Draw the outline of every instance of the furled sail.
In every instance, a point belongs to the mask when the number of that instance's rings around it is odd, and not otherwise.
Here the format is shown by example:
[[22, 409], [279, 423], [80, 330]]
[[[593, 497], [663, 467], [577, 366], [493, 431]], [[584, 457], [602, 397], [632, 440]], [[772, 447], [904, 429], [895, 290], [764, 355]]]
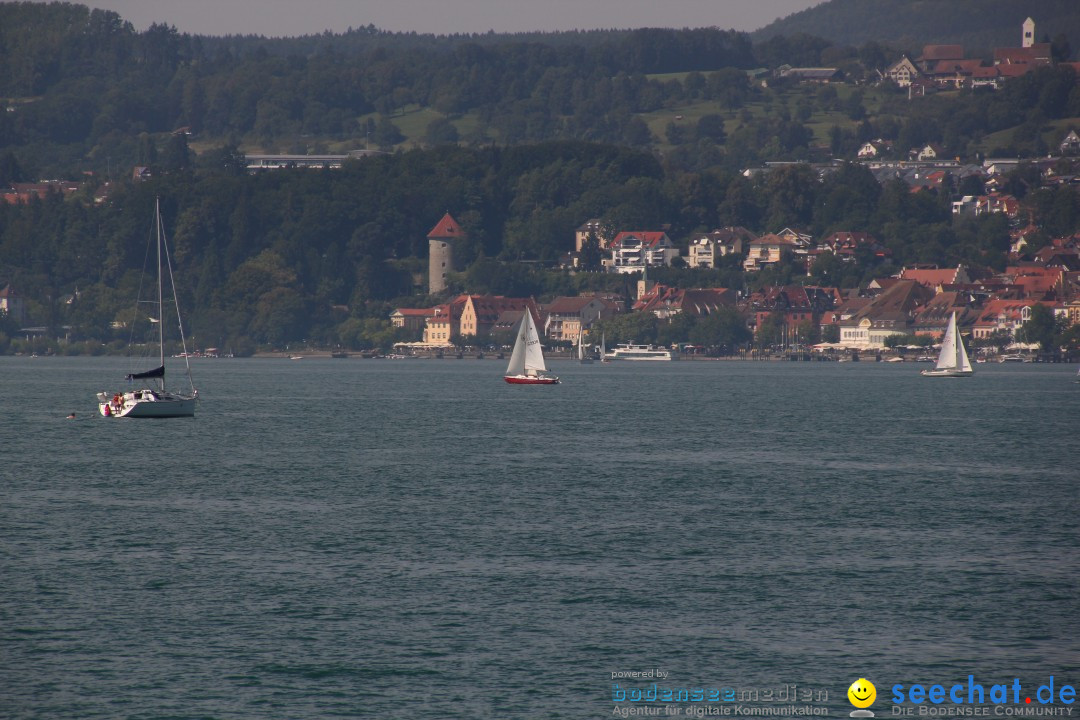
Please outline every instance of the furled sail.
[[152, 378], [164, 378], [165, 372], [165, 367], [162, 365], [155, 369], [139, 373], [130, 374], [126, 376], [126, 380], [132, 380]]

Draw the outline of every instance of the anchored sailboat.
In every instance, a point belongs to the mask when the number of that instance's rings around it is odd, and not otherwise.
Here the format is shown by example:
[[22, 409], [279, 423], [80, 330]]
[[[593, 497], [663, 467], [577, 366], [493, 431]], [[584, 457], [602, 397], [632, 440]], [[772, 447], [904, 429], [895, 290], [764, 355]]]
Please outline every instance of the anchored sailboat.
[[972, 376], [974, 372], [957, 328], [956, 313], [953, 311], [943, 340], [941, 350], [934, 369], [921, 371], [921, 375], [935, 377], [965, 377]]
[[[188, 417], [194, 416], [198, 395], [191, 379], [190, 364], [175, 288], [171, 264], [160, 211], [160, 201], [155, 201], [155, 230], [157, 246], [157, 299], [147, 301], [153, 308], [153, 314], [149, 319], [151, 323], [156, 324], [158, 351], [156, 367], [127, 375], [127, 381], [145, 381], [141, 388], [110, 393], [102, 392], [97, 393], [100, 414], [105, 417], [157, 418]], [[165, 333], [166, 317], [163, 293], [163, 281], [167, 273], [170, 294], [170, 300], [176, 308], [177, 325], [183, 347], [183, 355], [190, 388], [189, 392], [167, 391], [165, 384]], [[144, 311], [137, 307], [136, 314]]]
[[518, 328], [516, 339], [504, 379], [509, 384], [555, 384], [560, 381], [556, 376], [546, 375], [547, 369], [536, 327], [530, 310], [526, 308]]

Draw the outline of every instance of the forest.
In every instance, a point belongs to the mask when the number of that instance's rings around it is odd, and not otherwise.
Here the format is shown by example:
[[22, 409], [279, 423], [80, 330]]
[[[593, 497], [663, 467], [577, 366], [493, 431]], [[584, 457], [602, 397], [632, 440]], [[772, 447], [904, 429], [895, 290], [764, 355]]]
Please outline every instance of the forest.
[[[574, 228], [593, 217], [615, 228], [665, 228], [683, 246], [692, 232], [739, 224], [757, 232], [802, 226], [819, 238], [839, 229], [872, 232], [892, 254], [884, 259], [868, 255], [849, 265], [826, 255], [814, 265], [806, 282], [852, 288], [911, 263], [970, 264], [1004, 269], [1010, 228], [1001, 214], [953, 221], [947, 192], [911, 192], [901, 180], [881, 185], [862, 165], [848, 164], [821, 179], [808, 165], [796, 164], [753, 179], [722, 171], [668, 175], [652, 153], [617, 146], [568, 141], [503, 148], [442, 147], [353, 160], [340, 170], [293, 169], [250, 175], [225, 152], [203, 156], [197, 164], [145, 182], [121, 186], [104, 205], [56, 195], [24, 205], [0, 205], [0, 270], [25, 298], [34, 323], [60, 328], [91, 346], [119, 342], [123, 335], [112, 327], [129, 313], [144, 256], [154, 199], [160, 196], [173, 247], [182, 307], [190, 309], [193, 332], [212, 346], [252, 350], [298, 342], [355, 348], [387, 345], [397, 338], [386, 323], [394, 306], [429, 307], [436, 299], [424, 295], [426, 234], [448, 209], [469, 234], [456, 253], [461, 273], [454, 275], [452, 290], [535, 297], [541, 300], [591, 290], [629, 294], [628, 277], [594, 272], [567, 273], [552, 267], [560, 255], [572, 249]], [[1071, 186], [1039, 187], [1022, 168], [1009, 179], [1044, 221], [1043, 240], [1080, 230], [1080, 202]], [[655, 280], [687, 287], [719, 286], [742, 290], [794, 281], [806, 274], [791, 264], [746, 276], [735, 262], [715, 270], [668, 268], [656, 271]], [[5, 327], [8, 341], [18, 328]]]
[[[190, 36], [162, 23], [139, 33], [116, 13], [68, 3], [0, 2], [0, 183], [41, 178], [114, 177], [122, 170], [155, 164], [175, 131], [182, 131], [196, 152], [233, 143], [248, 152], [326, 153], [372, 146], [388, 150], [456, 144], [478, 147], [574, 139], [661, 151], [672, 169], [741, 168], [764, 161], [826, 159], [872, 137], [942, 143], [956, 154], [1042, 152], [1047, 122], [1080, 116], [1080, 93], [1067, 66], [1053, 72], [1053, 79], [1019, 79], [1005, 92], [947, 93], [912, 104], [900, 90], [867, 86], [907, 48], [869, 41], [855, 47], [804, 34], [774, 35], [754, 43], [747, 34], [713, 28], [500, 35], [425, 36], [366, 28], [294, 38]], [[752, 71], [785, 65], [838, 67], [848, 81], [839, 87], [793, 88], [775, 80], [764, 88]], [[1061, 60], [1073, 57], [1067, 36], [1054, 37], [1054, 55]], [[986, 139], [1004, 130], [1015, 130], [1010, 137]]]
[[[797, 280], [849, 288], [914, 262], [1004, 267], [1009, 227], [1000, 216], [953, 220], [952, 193], [974, 189], [951, 177], [940, 190], [914, 193], [900, 180], [881, 184], [860, 164], [842, 163], [824, 176], [802, 162], [748, 178], [741, 170], [768, 161], [851, 157], [862, 141], [885, 136], [905, 148], [935, 142], [974, 162], [983, 154], [1042, 155], [1065, 124], [1080, 116], [1080, 87], [1070, 66], [1046, 68], [1011, 81], [1000, 91], [960, 91], [911, 100], [897, 89], [865, 83], [901, 51], [872, 40], [854, 48], [807, 35], [774, 36], [754, 44], [746, 34], [714, 29], [609, 31], [436, 37], [383, 32], [371, 27], [299, 38], [197, 37], [160, 24], [139, 33], [116, 14], [69, 3], [0, 3], [0, 185], [49, 177], [84, 179], [79, 194], [0, 207], [0, 287], [10, 284], [26, 302], [30, 322], [69, 338], [71, 352], [106, 352], [115, 347], [138, 280], [155, 197], [160, 197], [194, 334], [206, 344], [245, 352], [292, 343], [358, 348], [388, 345], [400, 337], [386, 323], [393, 306], [425, 306], [426, 234], [445, 212], [451, 212], [470, 235], [459, 250], [452, 290], [549, 298], [593, 289], [629, 294], [626, 277], [555, 270], [556, 261], [573, 246], [573, 230], [590, 218], [620, 229], [663, 229], [684, 248], [691, 233], [739, 224], [759, 234], [799, 226], [819, 238], [839, 230], [871, 232], [890, 251], [885, 259], [865, 255], [851, 265], [826, 256], [806, 274], [790, 265], [745, 276], [736, 264], [710, 271], [666, 267], [656, 275], [662, 283], [744, 290]], [[1041, 228], [1031, 247], [1080, 230], [1080, 203], [1072, 186], [1044, 187], [1038, 170], [1022, 164], [1005, 182]], [[386, 152], [348, 161], [343, 168], [246, 173], [244, 152], [338, 152], [371, 143]], [[755, 68], [826, 63], [844, 68], [843, 86], [806, 87], [753, 81]], [[1, 319], [0, 353], [18, 344], [18, 328]], [[148, 167], [149, 181], [132, 182], [131, 167]], [[1067, 38], [1057, 39], [1055, 53], [1071, 58]], [[107, 202], [92, 198], [109, 181]]]

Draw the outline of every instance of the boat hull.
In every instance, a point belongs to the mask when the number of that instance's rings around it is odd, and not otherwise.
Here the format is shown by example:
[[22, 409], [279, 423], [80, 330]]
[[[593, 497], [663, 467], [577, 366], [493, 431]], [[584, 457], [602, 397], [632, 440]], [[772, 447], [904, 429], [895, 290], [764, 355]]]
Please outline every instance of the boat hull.
[[667, 349], [648, 345], [637, 345], [630, 344], [619, 346], [612, 351], [607, 353], [603, 356], [603, 360], [634, 361], [670, 361], [678, 359], [678, 356]]
[[947, 369], [939, 370], [935, 369], [933, 370], [925, 370], [921, 371], [921, 375], [929, 377], [970, 377], [974, 375], [974, 370], [968, 370]]
[[550, 384], [558, 384], [560, 380], [556, 377], [542, 376], [531, 376], [517, 375], [515, 376], [504, 376], [505, 382], [511, 384], [533, 385]]
[[151, 396], [147, 393], [139, 393], [143, 397], [134, 397], [135, 393], [125, 393], [120, 403], [115, 403], [111, 399], [99, 402], [99, 413], [104, 417], [131, 418], [161, 418], [194, 417], [198, 398], [168, 394]]

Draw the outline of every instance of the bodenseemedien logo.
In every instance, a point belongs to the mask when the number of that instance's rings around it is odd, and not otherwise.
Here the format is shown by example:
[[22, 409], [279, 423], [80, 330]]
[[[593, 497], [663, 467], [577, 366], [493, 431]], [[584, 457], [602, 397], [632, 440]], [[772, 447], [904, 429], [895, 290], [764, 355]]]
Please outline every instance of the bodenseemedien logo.
[[866, 709], [873, 704], [876, 698], [876, 688], [872, 683], [864, 678], [859, 678], [848, 687], [848, 698], [852, 705], [857, 709], [851, 712], [849, 717], [864, 718], [870, 718], [874, 717], [874, 712]]

